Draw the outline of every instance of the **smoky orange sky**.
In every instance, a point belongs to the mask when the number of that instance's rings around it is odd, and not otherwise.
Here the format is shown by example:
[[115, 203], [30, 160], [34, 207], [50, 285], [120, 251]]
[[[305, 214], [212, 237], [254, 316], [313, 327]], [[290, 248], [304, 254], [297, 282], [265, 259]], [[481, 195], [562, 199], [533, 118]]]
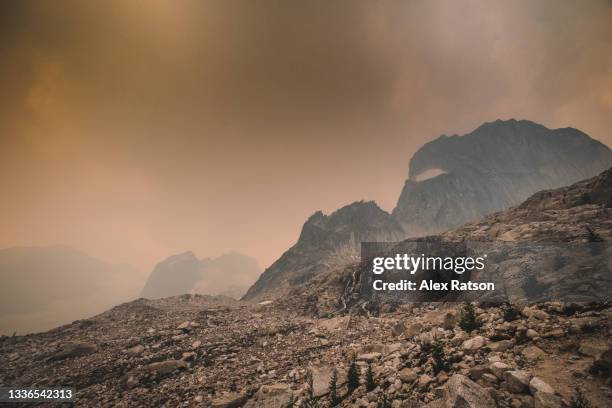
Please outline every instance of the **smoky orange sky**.
[[55, 1], [5, 1], [0, 4], [0, 188], [0, 246], [66, 244], [112, 262], [129, 262], [147, 274], [155, 263], [173, 253], [191, 250], [203, 258], [234, 250], [256, 257], [265, 268], [295, 242], [305, 219], [317, 209], [329, 212], [355, 200], [372, 199], [391, 211], [407, 176], [408, 159], [423, 143], [443, 134], [466, 133], [487, 120], [527, 118], [550, 127], [576, 127], [608, 145], [612, 145], [612, 3], [608, 1], [487, 1], [174, 1]]

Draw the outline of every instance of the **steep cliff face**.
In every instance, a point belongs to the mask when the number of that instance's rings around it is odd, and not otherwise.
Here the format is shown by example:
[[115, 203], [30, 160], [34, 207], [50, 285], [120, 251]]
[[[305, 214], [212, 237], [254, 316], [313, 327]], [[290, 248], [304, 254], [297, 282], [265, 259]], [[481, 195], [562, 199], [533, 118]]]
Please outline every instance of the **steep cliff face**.
[[234, 252], [215, 258], [198, 259], [193, 252], [189, 251], [184, 253], [171, 256], [165, 260], [157, 264], [146, 283], [142, 291], [142, 297], [154, 299], [189, 293], [224, 295], [238, 298], [244, 294], [249, 286], [261, 272], [256, 260], [250, 257]]
[[[537, 191], [560, 187], [595, 175], [612, 165], [612, 152], [609, 148], [576, 129], [568, 128], [552, 130], [529, 121], [500, 120], [480, 126], [470, 134], [462, 136], [443, 136], [423, 146], [410, 160], [410, 176], [405, 184], [393, 214], [410, 237], [437, 233], [479, 218], [487, 214], [516, 205]], [[422, 180], [421, 175], [436, 171], [437, 176]]]
[[492, 214], [480, 220], [441, 234], [442, 239], [468, 241], [542, 242], [588, 243], [612, 241], [612, 167], [597, 176], [562, 188], [541, 191], [533, 195], [518, 206]]
[[287, 251], [261, 275], [257, 281], [249, 290], [243, 299], [248, 300], [279, 296], [291, 287], [304, 282], [320, 273], [358, 259], [361, 241], [393, 241], [401, 238], [404, 234], [400, 225], [394, 220], [392, 216], [381, 209], [372, 201], [367, 202], [359, 201], [344, 207], [329, 215], [325, 215], [320, 211], [315, 213], [305, 222], [297, 243]]

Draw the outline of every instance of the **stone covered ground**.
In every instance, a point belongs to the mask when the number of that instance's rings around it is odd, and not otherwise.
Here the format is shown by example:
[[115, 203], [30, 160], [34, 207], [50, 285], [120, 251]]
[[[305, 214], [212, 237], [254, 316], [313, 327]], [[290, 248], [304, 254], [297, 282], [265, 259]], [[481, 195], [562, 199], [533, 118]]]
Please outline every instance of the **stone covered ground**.
[[[397, 310], [374, 317], [341, 315], [330, 318], [317, 318], [276, 303], [252, 305], [217, 297], [184, 295], [155, 301], [141, 299], [121, 305], [93, 318], [77, 321], [45, 333], [0, 338], [0, 384], [15, 386], [73, 385], [77, 390], [76, 407], [114, 406], [119, 407], [286, 407], [292, 399], [295, 407], [329, 407], [329, 383], [333, 370], [337, 370], [339, 407], [543, 407], [589, 407], [612, 407], [612, 361], [611, 336], [612, 306], [544, 303], [522, 308], [514, 319], [506, 321], [502, 307], [474, 308], [480, 327], [468, 333], [458, 327], [462, 304], [436, 304], [404, 305]], [[353, 353], [360, 368], [362, 384], [351, 393], [347, 393], [346, 374]], [[364, 379], [368, 364], [372, 367], [375, 389], [367, 391]]]

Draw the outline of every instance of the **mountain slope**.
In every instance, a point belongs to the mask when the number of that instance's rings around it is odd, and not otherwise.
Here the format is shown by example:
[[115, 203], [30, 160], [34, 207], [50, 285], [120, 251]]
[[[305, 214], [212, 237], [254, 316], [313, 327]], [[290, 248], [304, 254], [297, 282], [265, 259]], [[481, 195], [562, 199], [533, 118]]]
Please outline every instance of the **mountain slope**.
[[[537, 191], [564, 186], [595, 175], [612, 165], [612, 152], [609, 148], [576, 129], [566, 128], [553, 130], [526, 120], [498, 120], [481, 126], [469, 134], [462, 136], [442, 136], [419, 149], [410, 161], [410, 177], [405, 183], [393, 214], [410, 236], [418, 236], [441, 232], [480, 218], [485, 215], [518, 204]], [[436, 170], [437, 177], [421, 180], [421, 176]]]
[[[514, 302], [553, 300], [568, 301], [596, 301], [612, 294], [612, 167], [597, 176], [562, 188], [538, 192], [519, 205], [490, 215], [480, 220], [439, 235], [406, 240], [392, 245], [393, 253], [409, 252], [418, 243], [429, 244], [431, 248], [440, 248], [436, 244], [465, 243], [468, 248], [489, 256], [489, 264], [479, 275], [466, 273], [463, 277], [479, 281], [494, 281], [501, 292], [483, 293], [479, 300], [501, 298]], [[321, 317], [326, 317], [351, 310], [357, 313], [376, 313], [405, 301], [426, 300], [403, 294], [383, 293], [373, 294], [371, 290], [372, 274], [358, 262], [323, 273], [305, 284], [296, 287], [278, 302], [282, 308]], [[529, 293], [535, 284], [537, 291]], [[418, 273], [410, 279], [419, 279]]]
[[319, 211], [312, 215], [304, 225], [297, 243], [287, 251], [261, 275], [257, 281], [248, 291], [244, 298], [246, 300], [259, 299], [265, 297], [276, 297], [283, 293], [291, 287], [306, 281], [320, 273], [334, 268], [359, 258], [359, 246], [362, 241], [393, 241], [401, 238], [404, 234], [400, 225], [387, 213], [382, 210], [372, 201], [367, 202], [359, 201], [344, 207], [329, 215], [325, 215]]
[[69, 247], [63, 246], [45, 246], [43, 247], [18, 247], [0, 250], [0, 277], [2, 281], [0, 288], [0, 333], [25, 332], [43, 330], [100, 312], [118, 303], [133, 299], [138, 296], [138, 287], [142, 284], [140, 276], [127, 265], [112, 265]]
[[249, 286], [261, 272], [255, 259], [235, 252], [228, 253], [216, 258], [207, 258], [200, 260], [191, 251], [180, 254], [174, 255], [157, 264], [148, 279], [142, 291], [142, 297], [154, 299], [189, 293], [212, 294], [219, 294], [238, 298], [244, 294]]

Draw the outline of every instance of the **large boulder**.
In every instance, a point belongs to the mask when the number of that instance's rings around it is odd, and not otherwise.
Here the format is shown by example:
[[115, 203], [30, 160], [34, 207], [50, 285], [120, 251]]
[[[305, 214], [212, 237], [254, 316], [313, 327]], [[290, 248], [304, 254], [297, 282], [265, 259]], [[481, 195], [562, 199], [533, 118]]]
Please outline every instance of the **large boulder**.
[[502, 362], [497, 361], [492, 363], [491, 363], [489, 367], [490, 371], [499, 379], [503, 379], [503, 376], [506, 371], [510, 371], [511, 370], [510, 366]]
[[533, 377], [530, 381], [529, 385], [529, 389], [532, 395], [534, 395], [539, 392], [551, 394], [555, 393], [554, 389], [548, 384], [538, 377]]
[[[329, 383], [333, 373], [334, 367], [327, 365], [312, 367], [310, 370], [313, 380], [313, 393], [315, 397], [320, 397], [328, 394], [329, 390]], [[338, 386], [341, 386], [346, 380], [346, 376], [344, 372], [339, 370], [337, 376], [338, 382]]]
[[506, 371], [504, 374], [504, 387], [510, 392], [519, 394], [528, 392], [531, 378], [531, 374], [525, 371], [521, 370], [515, 370], [513, 371]]
[[500, 340], [502, 341], [498, 341], [489, 343], [487, 347], [492, 351], [495, 352], [503, 352], [513, 347], [514, 343], [510, 340]]
[[486, 389], [485, 389], [465, 376], [460, 374], [455, 374], [446, 382], [443, 392], [443, 406], [447, 408], [493, 408], [496, 406], [494, 401]]
[[485, 346], [487, 342], [487, 339], [481, 336], [476, 336], [463, 342], [462, 346], [463, 350], [470, 351], [474, 351], [479, 349]]
[[63, 360], [65, 359], [79, 357], [94, 353], [97, 351], [97, 347], [95, 344], [84, 342], [68, 342], [61, 345], [59, 349], [51, 355], [51, 360]]
[[562, 408], [562, 402], [561, 397], [549, 393], [539, 392], [534, 395], [534, 408]]
[[399, 373], [400, 380], [405, 383], [411, 383], [415, 380], [417, 379], [417, 375], [412, 368], [403, 368]]
[[546, 354], [543, 350], [536, 346], [528, 346], [523, 349], [521, 353], [528, 361], [534, 361], [544, 357]]
[[241, 407], [244, 405], [248, 398], [247, 394], [237, 393], [227, 393], [213, 400], [211, 404], [211, 408], [236, 408]]
[[183, 369], [188, 367], [188, 363], [181, 360], [170, 359], [165, 361], [155, 362], [147, 365], [137, 370], [138, 371], [146, 373], [151, 373], [160, 376], [164, 376], [168, 375], [177, 370]]

